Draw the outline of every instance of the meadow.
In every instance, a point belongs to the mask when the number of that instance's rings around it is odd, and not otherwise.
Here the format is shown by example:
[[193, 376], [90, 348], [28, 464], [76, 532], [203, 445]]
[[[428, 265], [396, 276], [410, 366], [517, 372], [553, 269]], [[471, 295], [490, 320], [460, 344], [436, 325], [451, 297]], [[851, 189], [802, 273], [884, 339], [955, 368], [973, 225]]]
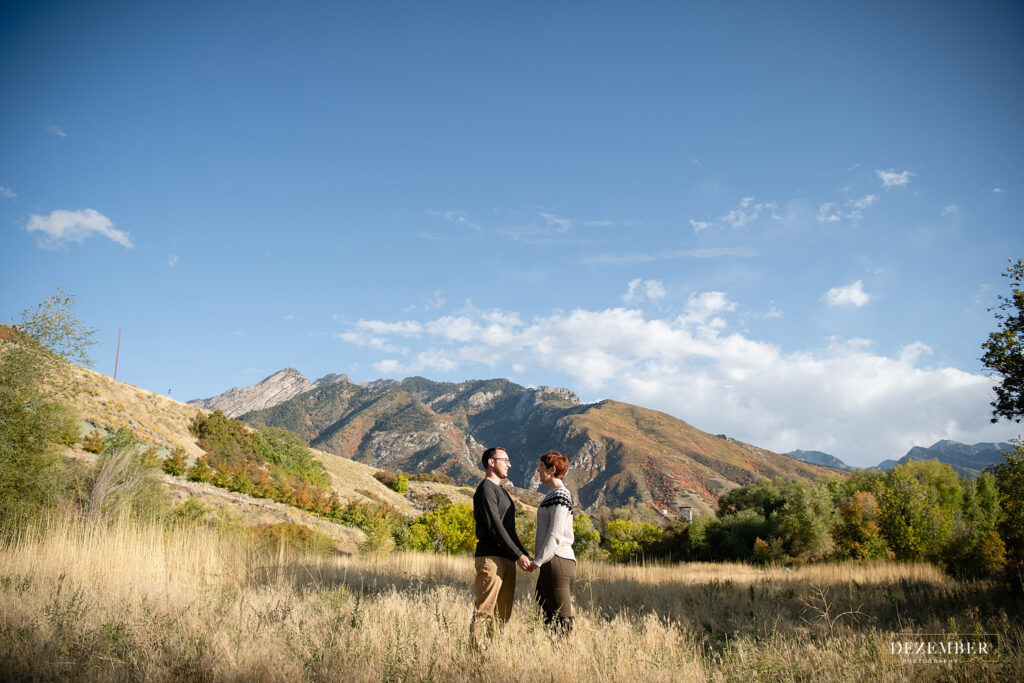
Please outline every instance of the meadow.
[[[530, 601], [535, 576], [520, 574], [513, 620], [480, 648], [468, 641], [473, 565], [470, 557], [405, 553], [365, 556], [305, 553], [280, 545], [273, 549], [202, 526], [145, 525], [135, 521], [93, 524], [61, 518], [18, 534], [0, 547], [0, 678], [8, 680], [257, 680], [261, 681], [596, 680], [760, 681], [765, 680], [1024, 680], [1021, 598], [993, 581], [957, 581], [931, 565], [876, 562], [807, 565], [790, 569], [742, 564], [618, 565], [582, 560], [574, 586], [577, 614], [575, 631], [564, 640], [549, 636]], [[902, 664], [883, 661], [880, 643], [884, 633], [1000, 634], [1000, 662], [965, 661], [954, 664]]]

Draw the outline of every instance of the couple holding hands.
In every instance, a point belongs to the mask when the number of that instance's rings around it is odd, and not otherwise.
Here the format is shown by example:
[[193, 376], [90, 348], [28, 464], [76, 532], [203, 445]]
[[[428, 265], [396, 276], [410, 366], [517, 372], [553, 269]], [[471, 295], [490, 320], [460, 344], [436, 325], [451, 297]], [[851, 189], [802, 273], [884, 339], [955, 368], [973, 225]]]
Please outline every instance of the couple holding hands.
[[475, 609], [470, 627], [472, 639], [477, 642], [481, 625], [486, 622], [492, 623], [495, 616], [503, 623], [509, 619], [513, 605], [517, 568], [529, 572], [540, 569], [536, 587], [536, 598], [543, 613], [545, 624], [561, 634], [568, 634], [572, 629], [573, 611], [569, 588], [577, 564], [572, 545], [574, 539], [571, 495], [561, 480], [568, 469], [568, 458], [554, 450], [541, 456], [537, 469], [541, 482], [550, 489], [537, 511], [535, 555], [531, 558], [521, 544], [515, 529], [515, 506], [510, 496], [499, 484], [508, 477], [510, 462], [505, 448], [488, 448], [481, 456], [486, 475], [475, 491], [473, 505], [477, 543], [475, 554]]

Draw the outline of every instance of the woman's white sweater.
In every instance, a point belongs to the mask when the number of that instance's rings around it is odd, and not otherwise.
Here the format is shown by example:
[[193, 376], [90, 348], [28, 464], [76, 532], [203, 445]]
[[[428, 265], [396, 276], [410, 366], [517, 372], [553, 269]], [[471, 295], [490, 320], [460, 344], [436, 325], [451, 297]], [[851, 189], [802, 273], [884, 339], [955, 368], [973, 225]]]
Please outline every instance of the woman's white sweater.
[[535, 561], [537, 565], [543, 565], [555, 556], [575, 561], [576, 557], [572, 549], [572, 544], [574, 540], [572, 507], [573, 501], [568, 489], [563, 486], [552, 489], [545, 497], [538, 508], [536, 530]]

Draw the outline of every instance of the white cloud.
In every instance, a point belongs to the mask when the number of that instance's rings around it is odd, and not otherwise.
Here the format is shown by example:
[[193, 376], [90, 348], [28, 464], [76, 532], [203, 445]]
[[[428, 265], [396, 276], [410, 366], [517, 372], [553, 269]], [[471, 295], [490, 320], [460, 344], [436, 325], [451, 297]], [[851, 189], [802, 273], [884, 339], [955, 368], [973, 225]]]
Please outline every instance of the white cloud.
[[283, 320], [288, 321], [295, 319], [293, 314], [286, 314], [283, 316]]
[[0, 197], [11, 199], [18, 197], [16, 193], [10, 189], [4, 186], [0, 186]]
[[633, 304], [639, 304], [645, 301], [655, 301], [664, 297], [666, 293], [661, 280], [644, 280], [637, 278], [628, 283], [627, 291], [622, 298], [626, 303]]
[[875, 203], [878, 198], [876, 195], [870, 194], [858, 199], [847, 200], [846, 205], [849, 209], [846, 217], [855, 222], [860, 221], [863, 217], [863, 211]]
[[51, 124], [47, 126], [47, 132], [58, 137], [62, 138], [66, 138], [67, 134], [57, 125]]
[[995, 193], [1002, 193], [1003, 191], [1001, 188], [997, 187], [995, 188], [993, 188], [992, 192]]
[[863, 290], [863, 284], [862, 280], [859, 280], [849, 285], [830, 289], [821, 299], [831, 306], [847, 306], [862, 307], [868, 303], [872, 297]]
[[442, 295], [442, 289], [435, 289], [429, 297], [424, 305], [424, 310], [432, 310], [440, 308], [446, 303], [446, 299]]
[[858, 199], [850, 199], [844, 202], [845, 212], [841, 210], [837, 202], [825, 202], [820, 205], [816, 218], [818, 222], [829, 223], [838, 222], [844, 218], [856, 223], [863, 219], [863, 211], [876, 202], [878, 198], [876, 195], [870, 194]]
[[698, 221], [691, 219], [688, 221], [693, 228], [695, 233], [699, 233], [699, 232], [712, 226], [713, 224], [712, 222]]
[[764, 209], [774, 210], [778, 208], [776, 202], [770, 202], [754, 204], [754, 197], [746, 197], [741, 199], [739, 207], [730, 211], [727, 215], [721, 217], [722, 221], [730, 224], [735, 228], [744, 227], [758, 218]]
[[30, 232], [40, 232], [46, 235], [44, 246], [56, 246], [63, 242], [71, 241], [81, 243], [88, 237], [94, 234], [109, 238], [127, 248], [133, 248], [129, 235], [125, 232], [114, 228], [111, 220], [93, 209], [85, 209], [76, 211], [55, 210], [49, 216], [31, 215], [25, 228]]
[[840, 221], [841, 217], [837, 209], [837, 204], [833, 202], [827, 202], [820, 205], [817, 216], [817, 221], [830, 223]]
[[910, 177], [916, 174], [909, 171], [896, 172], [894, 169], [889, 169], [888, 171], [880, 170], [875, 171], [886, 189], [908, 185], [910, 182]]
[[950, 204], [943, 208], [941, 215], [943, 216], [956, 215], [960, 215], [960, 207], [956, 204]]
[[168, 258], [168, 264], [172, 269], [176, 266], [180, 258], [176, 255], [171, 254]]
[[988, 425], [991, 379], [947, 367], [925, 365], [931, 350], [921, 342], [910, 342], [892, 357], [873, 352], [870, 340], [832, 340], [826, 347], [786, 352], [777, 346], [729, 329], [723, 315], [738, 308], [722, 291], [693, 294], [683, 315], [648, 319], [637, 309], [577, 310], [524, 320], [517, 314], [497, 311], [474, 311], [457, 317], [447, 316], [427, 323], [381, 322], [379, 329], [422, 326], [425, 346], [405, 360], [384, 357], [373, 366], [381, 373], [398, 375], [466, 368], [465, 373], [499, 375], [517, 367], [566, 377], [570, 387], [668, 412], [712, 433], [723, 433], [782, 453], [795, 448], [826, 450], [855, 465], [872, 465], [886, 458], [900, 457], [912, 446], [947, 438], [968, 442], [1006, 440], [1006, 428]]

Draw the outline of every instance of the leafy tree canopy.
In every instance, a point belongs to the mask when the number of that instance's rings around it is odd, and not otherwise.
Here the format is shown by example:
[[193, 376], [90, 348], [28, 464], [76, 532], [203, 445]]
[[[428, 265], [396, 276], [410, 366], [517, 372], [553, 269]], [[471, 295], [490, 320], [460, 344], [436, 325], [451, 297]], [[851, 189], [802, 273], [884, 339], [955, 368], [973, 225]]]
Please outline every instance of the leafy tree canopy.
[[1002, 418], [1018, 422], [1024, 417], [1024, 260], [1012, 261], [1003, 275], [1011, 280], [1011, 296], [999, 295], [999, 303], [995, 308], [998, 327], [982, 345], [984, 354], [981, 360], [985, 366], [996, 373], [999, 382], [995, 387], [996, 398], [991, 404], [993, 408], [993, 424]]

